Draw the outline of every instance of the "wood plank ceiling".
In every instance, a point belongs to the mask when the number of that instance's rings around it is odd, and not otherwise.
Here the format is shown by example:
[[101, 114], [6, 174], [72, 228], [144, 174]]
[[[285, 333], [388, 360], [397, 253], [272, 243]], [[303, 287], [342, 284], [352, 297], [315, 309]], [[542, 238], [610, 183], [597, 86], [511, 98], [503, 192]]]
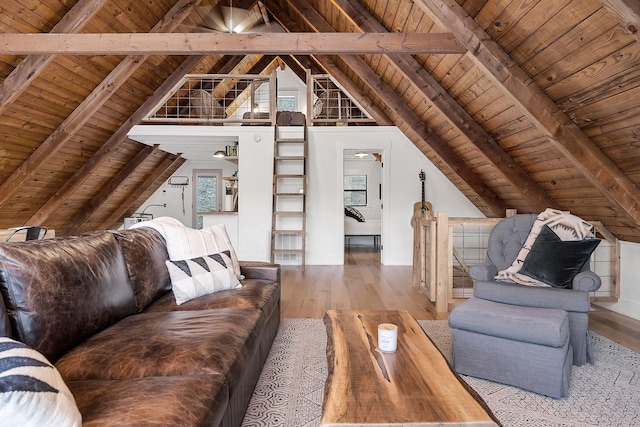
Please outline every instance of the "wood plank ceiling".
[[[300, 77], [306, 67], [317, 73], [331, 73], [372, 115], [380, 125], [396, 125], [486, 216], [502, 216], [508, 207], [523, 212], [539, 212], [549, 207], [567, 210], [586, 219], [601, 222], [620, 239], [640, 243], [640, 7], [637, 0], [267, 0], [260, 1], [236, 0], [233, 5], [280, 24], [289, 33], [450, 33], [464, 49], [458, 53], [412, 55], [407, 53], [341, 55], [293, 53], [279, 56]], [[25, 56], [14, 55], [10, 45], [3, 45], [0, 60], [0, 229], [28, 223], [43, 223], [63, 235], [118, 226], [124, 216], [131, 214], [185, 161], [180, 157], [127, 139], [126, 134], [182, 75], [189, 73], [261, 73], [277, 59], [270, 52], [248, 55], [229, 55], [222, 51], [183, 55], [143, 54], [46, 54], [44, 50]], [[0, 7], [0, 33], [39, 34], [58, 33], [158, 33], [195, 31], [207, 25], [207, 13], [229, 3], [222, 0], [148, 0], [142, 3], [125, 0], [5, 0]]]

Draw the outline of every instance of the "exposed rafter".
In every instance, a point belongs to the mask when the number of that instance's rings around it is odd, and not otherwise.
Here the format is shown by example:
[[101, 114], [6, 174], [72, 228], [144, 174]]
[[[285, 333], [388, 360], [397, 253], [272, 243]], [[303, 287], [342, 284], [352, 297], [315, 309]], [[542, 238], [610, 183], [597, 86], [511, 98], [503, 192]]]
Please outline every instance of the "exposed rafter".
[[169, 91], [184, 75], [191, 72], [203, 58], [191, 55], [179, 66], [173, 74], [166, 79], [153, 96], [149, 97], [137, 110], [74, 174], [61, 188], [57, 190], [43, 206], [31, 217], [27, 223], [42, 224], [60, 207], [93, 172], [97, 170], [102, 163], [108, 159], [123, 142], [127, 139], [127, 135], [131, 128], [140, 122], [160, 100], [165, 92]]
[[132, 160], [113, 177], [109, 181], [106, 185], [102, 187], [86, 205], [68, 222], [67, 226], [63, 232], [58, 234], [70, 235], [77, 231], [80, 227], [93, 213], [97, 211], [100, 207], [111, 195], [115, 193], [118, 188], [134, 173], [137, 168], [159, 151], [159, 145], [152, 146], [144, 146]]
[[[11, 176], [0, 185], [0, 207], [16, 192], [23, 183], [32, 177], [48, 158], [58, 152], [70, 138], [74, 135], [109, 98], [142, 64], [148, 56], [136, 55], [125, 57], [103, 81], [64, 121], [17, 169]], [[192, 12], [193, 8], [199, 4], [201, 0], [180, 0], [150, 32], [157, 33], [164, 33], [174, 29]]]
[[[362, 58], [350, 55], [344, 55], [340, 57], [368, 87], [382, 98], [391, 110], [398, 113], [394, 117], [390, 117], [391, 121], [404, 131], [405, 135], [422, 151], [430, 156], [436, 155], [467, 185], [472, 189], [488, 208], [484, 212], [490, 216], [499, 216], [509, 207], [487, 186], [476, 175], [455, 153], [448, 144], [430, 129], [406, 104], [370, 67]], [[306, 1], [298, 1], [294, 4], [290, 4], [290, 8], [295, 10], [298, 15], [312, 28], [316, 31], [328, 33], [334, 30], [328, 22]], [[278, 18], [282, 22], [291, 22], [291, 18]], [[324, 66], [322, 57], [316, 56], [317, 60]], [[267, 0], [266, 5], [270, 9], [271, 2]]]
[[[531, 207], [533, 212], [538, 212], [556, 204], [546, 193], [500, 146], [447, 92], [412, 56], [392, 54], [387, 56], [391, 62], [432, 104], [439, 111], [464, 135], [477, 147], [479, 152], [483, 155], [486, 162], [492, 164]], [[351, 2], [344, 0], [334, 0], [332, 1], [355, 26], [366, 32], [383, 32], [387, 30], [370, 13], [366, 8], [357, 2]]]
[[176, 155], [169, 154], [158, 167], [156, 167], [153, 173], [147, 176], [143, 183], [137, 186], [127, 197], [113, 213], [100, 224], [99, 229], [106, 229], [111, 227], [117, 222], [122, 219], [123, 215], [131, 208], [145, 191], [153, 185], [168, 172], [172, 172], [179, 168], [186, 160], [181, 157], [181, 152]]
[[[361, 34], [416, 34], [420, 37], [442, 37], [443, 31], [462, 53], [413, 55], [414, 51], [378, 51], [374, 54], [328, 55], [329, 50], [314, 49], [313, 54], [276, 45], [287, 53], [274, 56], [304, 81], [310, 75], [327, 75], [380, 125], [394, 125], [424, 153], [478, 209], [488, 216], [502, 215], [501, 204], [526, 212], [541, 211], [547, 204], [604, 224], [620, 239], [639, 242], [638, 190], [640, 186], [639, 117], [640, 4], [637, 0], [542, 1], [378, 0], [306, 0], [333, 28], [326, 30], [347, 46], [349, 38]], [[165, 91], [163, 81], [174, 74], [262, 74], [275, 53], [254, 45], [261, 52], [248, 54], [245, 48], [235, 56], [181, 51], [176, 55], [166, 55], [164, 46], [155, 42], [151, 48], [159, 53], [148, 59], [138, 50], [128, 58], [142, 58], [144, 63], [129, 62], [134, 74], [109, 75], [127, 55], [69, 54], [0, 55], [0, 221], [5, 228], [28, 223], [44, 224], [63, 234], [75, 223], [75, 233], [97, 229], [166, 157], [157, 151], [114, 191], [103, 197], [115, 176], [123, 176], [142, 146], [126, 137], [129, 131]], [[15, 37], [78, 40], [75, 36], [89, 35], [108, 42], [112, 35], [143, 39], [182, 37], [182, 32], [211, 33], [213, 15], [223, 15], [225, 7], [239, 8], [258, 29], [266, 29], [260, 22], [272, 22], [273, 34], [286, 27], [288, 40], [295, 40], [299, 32], [305, 37], [323, 37], [323, 30], [315, 31], [295, 9], [307, 4], [298, 0], [202, 0], [173, 31], [169, 30], [182, 13], [168, 13], [176, 3], [188, 8], [196, 2], [104, 0], [6, 0], [0, 9], [0, 37], [7, 41]], [[124, 215], [134, 213], [172, 172], [170, 168], [132, 203]], [[431, 18], [432, 5], [446, 5], [443, 21]], [[237, 90], [230, 100], [246, 86], [232, 82], [219, 91]], [[155, 24], [170, 28], [162, 36], [148, 33]], [[88, 53], [108, 48], [97, 44], [81, 46]], [[457, 3], [466, 13], [452, 14]], [[14, 49], [17, 44], [9, 43], [0, 49]], [[12, 186], [8, 196], [1, 191]]]
[[143, 33], [75, 34], [6, 34], [0, 34], [0, 54], [20, 55], [41, 54], [94, 55], [183, 55], [229, 54], [377, 54], [390, 52], [416, 54], [425, 53], [439, 54], [462, 53], [466, 51], [451, 34], [396, 34], [390, 33], [356, 34], [352, 33], [324, 34], [294, 33], [296, 34], [264, 33], [236, 34], [232, 33], [195, 33], [147, 34]]
[[[6, 77], [0, 86], [0, 114], [2, 114], [9, 105], [18, 98], [35, 78], [50, 64], [55, 55], [32, 55], [23, 59], [21, 63]], [[100, 10], [107, 0], [80, 0], [74, 6], [52, 29], [50, 33], [72, 33], [80, 31], [91, 18]]]
[[578, 168], [604, 196], [617, 205], [633, 223], [640, 226], [640, 191], [630, 179], [615, 166], [581, 130], [529, 77], [454, 0], [414, 0], [435, 22], [452, 32], [469, 50], [468, 55], [473, 61], [523, 112], [535, 126], [551, 139], [558, 150]]

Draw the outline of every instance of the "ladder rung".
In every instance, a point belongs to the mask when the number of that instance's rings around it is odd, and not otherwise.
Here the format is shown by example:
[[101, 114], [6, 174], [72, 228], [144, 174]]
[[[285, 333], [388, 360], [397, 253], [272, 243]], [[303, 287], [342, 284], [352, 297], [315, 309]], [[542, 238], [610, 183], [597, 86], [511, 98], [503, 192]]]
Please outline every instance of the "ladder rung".
[[304, 143], [306, 142], [304, 138], [277, 138], [276, 141], [276, 143]]
[[305, 231], [303, 230], [279, 230], [275, 229], [271, 231], [277, 235], [299, 235], [304, 234]]
[[275, 160], [288, 160], [288, 161], [292, 160], [296, 160], [300, 161], [301, 160], [305, 160], [305, 157], [303, 156], [275, 156]]
[[301, 174], [277, 174], [273, 177], [277, 179], [286, 178], [292, 178], [301, 179], [305, 178], [305, 175]]
[[282, 254], [285, 253], [303, 253], [304, 251], [304, 249], [274, 249], [273, 252]]
[[294, 196], [303, 196], [306, 194], [304, 193], [296, 192], [294, 193], [274, 193], [275, 196], [285, 196], [289, 197]]
[[275, 210], [274, 215], [283, 216], [298, 216], [303, 215], [306, 213], [302, 211], [276, 211]]

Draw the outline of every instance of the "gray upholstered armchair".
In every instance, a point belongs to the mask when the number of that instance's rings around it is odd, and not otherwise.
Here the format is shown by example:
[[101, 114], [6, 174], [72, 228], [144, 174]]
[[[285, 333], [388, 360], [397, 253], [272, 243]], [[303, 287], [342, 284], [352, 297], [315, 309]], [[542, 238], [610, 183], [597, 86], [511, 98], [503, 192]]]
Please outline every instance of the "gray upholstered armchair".
[[570, 336], [575, 366], [594, 362], [588, 331], [588, 315], [590, 308], [589, 292], [596, 291], [601, 285], [600, 277], [591, 271], [587, 262], [580, 273], [573, 278], [571, 290], [551, 287], [535, 287], [493, 280], [498, 272], [510, 266], [516, 258], [532, 227], [537, 215], [533, 214], [519, 214], [500, 221], [491, 232], [489, 238], [485, 262], [470, 267], [469, 275], [474, 281], [474, 296], [486, 300], [520, 306], [564, 309], [569, 313]]

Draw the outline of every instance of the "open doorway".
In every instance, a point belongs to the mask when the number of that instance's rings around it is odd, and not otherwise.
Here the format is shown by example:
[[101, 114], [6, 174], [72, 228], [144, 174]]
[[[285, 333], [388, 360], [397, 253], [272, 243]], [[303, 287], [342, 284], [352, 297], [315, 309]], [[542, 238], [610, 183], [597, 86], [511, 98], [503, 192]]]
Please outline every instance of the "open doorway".
[[380, 264], [382, 244], [382, 166], [382, 156], [379, 150], [350, 150], [344, 150], [343, 163], [343, 190], [344, 212], [344, 264]]

